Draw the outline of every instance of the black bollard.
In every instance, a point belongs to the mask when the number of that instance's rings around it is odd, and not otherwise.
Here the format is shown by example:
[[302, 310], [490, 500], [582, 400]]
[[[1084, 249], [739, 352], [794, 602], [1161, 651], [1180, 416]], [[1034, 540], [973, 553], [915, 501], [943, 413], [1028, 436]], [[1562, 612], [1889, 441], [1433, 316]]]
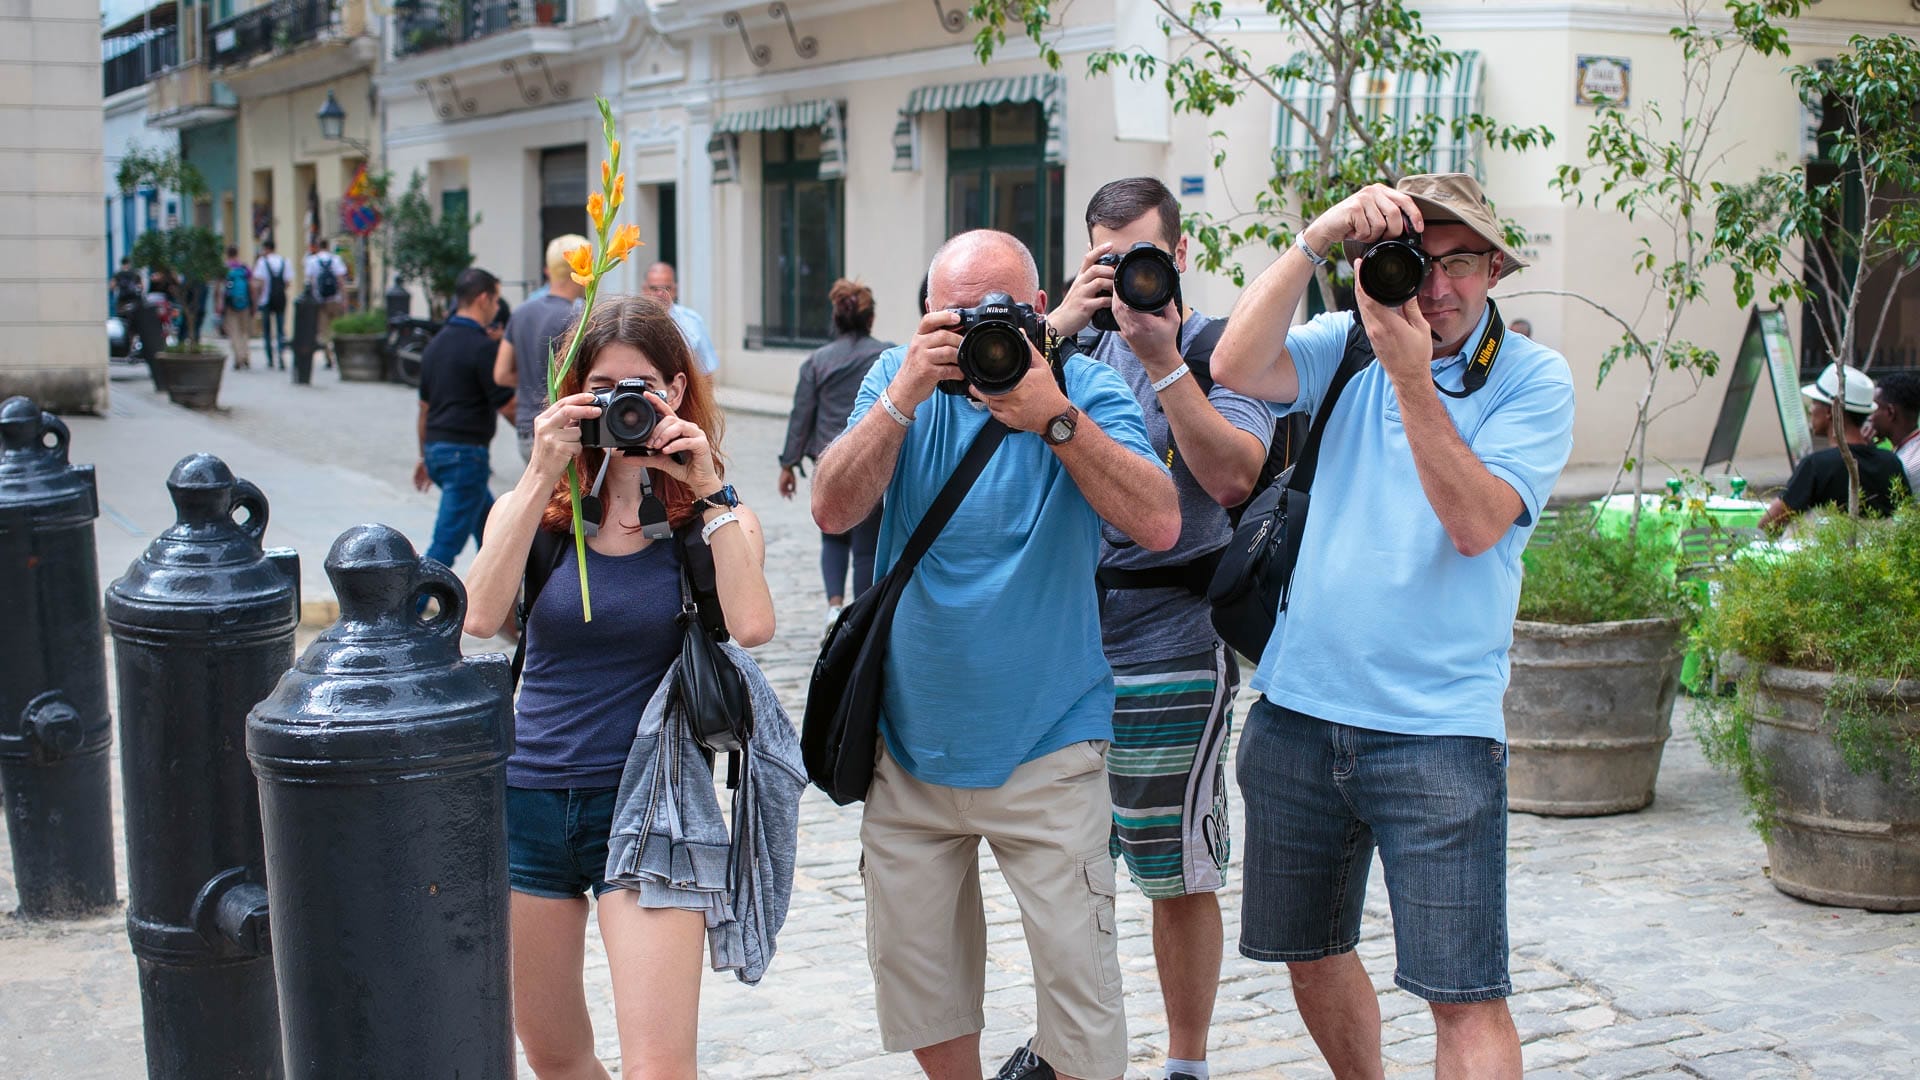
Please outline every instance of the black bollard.
[[110, 908], [117, 902], [110, 794], [109, 748], [111, 739], [93, 522], [98, 513], [94, 467], [69, 465], [69, 431], [61, 420], [18, 395], [0, 404], [0, 591], [6, 611], [0, 619], [0, 781], [20, 903], [19, 916], [68, 918]]
[[293, 313], [291, 381], [298, 385], [310, 384], [314, 352], [318, 345], [318, 327], [320, 303], [307, 293], [303, 292], [292, 302]]
[[[509, 982], [507, 859], [505, 845], [505, 762], [512, 745], [509, 663], [501, 654], [462, 659], [460, 641], [466, 598], [460, 582], [440, 563], [417, 556], [403, 535], [384, 525], [361, 525], [339, 536], [325, 561], [342, 613], [248, 718], [247, 749], [260, 785], [289, 1080], [443, 1077], [506, 1078], [514, 1075]], [[429, 597], [438, 610], [424, 617], [415, 613]]]
[[148, 1069], [151, 1080], [278, 1078], [282, 1073], [257, 790], [243, 751], [246, 715], [291, 665], [299, 607], [298, 556], [290, 549], [262, 550], [269, 506], [262, 492], [210, 454], [183, 458], [167, 480], [178, 518], [107, 591], [107, 618], [115, 640], [129, 880], [128, 930], [139, 971]]

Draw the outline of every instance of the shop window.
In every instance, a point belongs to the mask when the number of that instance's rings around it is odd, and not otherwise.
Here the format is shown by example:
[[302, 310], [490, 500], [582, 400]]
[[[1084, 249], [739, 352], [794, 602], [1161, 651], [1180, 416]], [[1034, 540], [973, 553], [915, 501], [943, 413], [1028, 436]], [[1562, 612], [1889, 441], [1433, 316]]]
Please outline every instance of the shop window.
[[585, 206], [588, 191], [587, 150], [585, 144], [579, 145], [542, 150], [540, 158], [540, 182], [541, 188], [540, 235], [536, 251], [543, 254], [548, 243], [559, 236], [571, 234], [592, 237]]
[[1027, 244], [1039, 267], [1041, 285], [1055, 300], [1067, 273], [1063, 260], [1064, 195], [1063, 168], [1045, 163], [1045, 127], [1041, 105], [1029, 101], [949, 111], [947, 163], [949, 235], [976, 228], [993, 228], [1013, 234]]
[[831, 309], [827, 298], [833, 282], [841, 275], [843, 259], [843, 181], [819, 177], [822, 139], [819, 127], [762, 133], [762, 180], [764, 253], [763, 322], [757, 337], [765, 346], [814, 347], [832, 339]]

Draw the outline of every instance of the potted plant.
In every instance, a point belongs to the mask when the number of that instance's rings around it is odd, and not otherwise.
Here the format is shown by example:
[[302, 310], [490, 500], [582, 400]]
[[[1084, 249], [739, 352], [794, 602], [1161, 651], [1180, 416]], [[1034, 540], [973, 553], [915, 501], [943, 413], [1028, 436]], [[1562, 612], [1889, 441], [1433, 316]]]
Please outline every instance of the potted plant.
[[1650, 805], [1678, 688], [1688, 603], [1674, 576], [1672, 543], [1646, 530], [1605, 531], [1589, 514], [1578, 514], [1543, 523], [1524, 555], [1521, 594], [1510, 657], [1510, 681], [1504, 701], [1509, 743], [1508, 799], [1511, 810], [1559, 816], [1601, 815], [1637, 810]]
[[337, 318], [332, 323], [333, 337], [342, 381], [383, 381], [385, 374], [384, 344], [386, 336], [386, 319], [381, 312], [363, 309]]
[[421, 283], [427, 295], [430, 319], [438, 321], [446, 316], [458, 275], [474, 262], [469, 245], [470, 230], [481, 221], [477, 216], [441, 214], [437, 217], [427, 195], [425, 175], [415, 170], [405, 193], [383, 208], [387, 266], [399, 279]]
[[[164, 390], [175, 403], [197, 408], [210, 408], [215, 404], [228, 353], [223, 346], [198, 342], [200, 314], [191, 303], [186, 305], [185, 339], [158, 352], [150, 361], [156, 388]], [[135, 244], [131, 255], [136, 263], [186, 284], [216, 280], [224, 269], [218, 237], [206, 228], [188, 226], [142, 233]]]
[[1714, 605], [1695, 634], [1725, 672], [1737, 672], [1734, 694], [1711, 702], [1701, 721], [1702, 744], [1710, 761], [1736, 775], [1748, 799], [1753, 822], [1767, 846], [1773, 884], [1788, 895], [1826, 904], [1899, 912], [1920, 911], [1920, 678], [1920, 506], [1908, 503], [1888, 519], [1852, 519], [1836, 513], [1802, 535], [1797, 547], [1735, 562], [1723, 575]]

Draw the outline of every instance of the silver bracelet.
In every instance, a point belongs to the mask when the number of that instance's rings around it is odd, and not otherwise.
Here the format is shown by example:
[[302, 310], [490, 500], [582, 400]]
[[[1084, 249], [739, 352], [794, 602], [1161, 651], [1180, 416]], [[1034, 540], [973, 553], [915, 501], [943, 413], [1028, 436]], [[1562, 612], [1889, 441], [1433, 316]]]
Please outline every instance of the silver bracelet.
[[1328, 265], [1331, 260], [1329, 256], [1318, 253], [1308, 244], [1303, 232], [1296, 235], [1296, 246], [1301, 250], [1316, 268]]
[[1190, 369], [1184, 361], [1166, 376], [1151, 384], [1152, 389], [1157, 393], [1161, 392], [1189, 373]]
[[711, 536], [720, 528], [726, 524], [739, 521], [738, 516], [730, 510], [704, 524], [701, 531], [703, 544], [710, 541]]
[[903, 428], [910, 427], [914, 419], [906, 415], [892, 402], [887, 391], [883, 390], [880, 395], [879, 402], [890, 416]]

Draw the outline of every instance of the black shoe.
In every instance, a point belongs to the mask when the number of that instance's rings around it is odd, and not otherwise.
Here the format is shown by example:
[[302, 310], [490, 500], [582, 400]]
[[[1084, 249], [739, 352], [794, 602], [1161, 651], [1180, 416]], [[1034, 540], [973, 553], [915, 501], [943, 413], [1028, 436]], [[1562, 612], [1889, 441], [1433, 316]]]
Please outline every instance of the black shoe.
[[996, 1074], [994, 1080], [1056, 1080], [1056, 1070], [1030, 1049], [1030, 1045], [1023, 1045], [1013, 1053]]
[[1184, 1072], [1171, 1072], [1167, 1074], [1166, 1080], [1198, 1080], [1198, 1078], [1192, 1074]]

